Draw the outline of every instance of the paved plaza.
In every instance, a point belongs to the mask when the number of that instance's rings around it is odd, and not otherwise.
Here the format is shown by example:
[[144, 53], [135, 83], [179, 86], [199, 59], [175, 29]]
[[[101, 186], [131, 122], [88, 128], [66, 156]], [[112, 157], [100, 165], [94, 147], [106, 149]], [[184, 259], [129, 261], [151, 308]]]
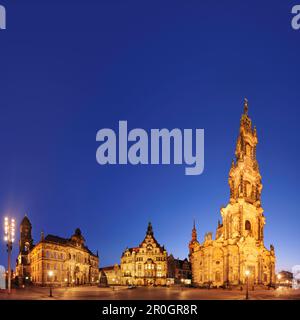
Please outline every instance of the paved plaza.
[[[245, 290], [241, 291], [237, 289], [230, 290], [216, 289], [180, 288], [182, 287], [140, 287], [133, 289], [129, 289], [126, 287], [105, 288], [91, 287], [53, 288], [53, 298], [49, 298], [49, 288], [36, 287], [21, 289], [13, 289], [10, 295], [5, 290], [0, 291], [0, 299], [25, 300], [45, 300], [49, 299], [54, 300], [142, 300], [245, 300]], [[281, 288], [268, 290], [259, 288], [249, 292], [249, 299], [252, 300], [291, 300], [300, 299], [300, 289], [293, 289]]]

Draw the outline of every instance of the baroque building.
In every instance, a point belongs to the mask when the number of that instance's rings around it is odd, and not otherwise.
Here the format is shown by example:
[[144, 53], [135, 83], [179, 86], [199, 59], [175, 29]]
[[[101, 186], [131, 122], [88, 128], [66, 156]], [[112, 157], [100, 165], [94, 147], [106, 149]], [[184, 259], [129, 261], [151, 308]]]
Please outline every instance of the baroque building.
[[275, 283], [275, 254], [273, 244], [268, 251], [264, 244], [264, 226], [266, 221], [261, 204], [261, 197], [262, 187], [261, 176], [256, 156], [256, 148], [258, 141], [256, 127], [252, 127], [252, 122], [248, 115], [248, 102], [245, 98], [244, 109], [240, 122], [240, 128], [235, 151], [235, 160], [232, 161], [229, 176], [230, 200], [226, 207], [221, 208], [222, 223], [218, 222], [215, 240], [210, 232], [206, 233], [203, 243], [198, 242], [195, 222], [192, 232], [192, 238], [189, 244], [189, 255], [192, 267], [192, 278], [193, 284], [198, 286], [209, 285], [215, 286], [244, 284], [247, 280], [247, 272], [249, 283], [255, 284], [271, 285]]
[[149, 222], [145, 238], [138, 247], [128, 248], [123, 252], [121, 259], [121, 284], [126, 285], [166, 285], [167, 273], [167, 253], [164, 247], [159, 244], [155, 239], [151, 223]]
[[99, 260], [98, 254], [92, 253], [85, 244], [85, 240], [80, 229], [76, 229], [74, 234], [69, 238], [63, 238], [50, 234], [45, 237], [42, 232], [40, 241], [34, 246], [33, 239], [31, 234], [32, 226], [27, 216], [25, 216], [20, 225], [20, 231], [19, 254], [17, 259], [16, 274], [19, 284], [30, 283], [43, 286], [51, 284], [57, 286], [79, 285], [88, 284], [97, 284], [99, 277], [99, 268], [98, 270]]

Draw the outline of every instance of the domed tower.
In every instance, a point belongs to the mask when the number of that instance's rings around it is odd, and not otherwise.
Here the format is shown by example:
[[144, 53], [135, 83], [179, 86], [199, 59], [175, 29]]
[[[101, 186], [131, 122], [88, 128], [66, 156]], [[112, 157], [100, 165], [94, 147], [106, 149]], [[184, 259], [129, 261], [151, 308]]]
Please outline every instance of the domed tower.
[[85, 243], [85, 240], [80, 229], [78, 228], [74, 231], [76, 232], [72, 235], [71, 240], [75, 245], [76, 243], [76, 246], [83, 247]]

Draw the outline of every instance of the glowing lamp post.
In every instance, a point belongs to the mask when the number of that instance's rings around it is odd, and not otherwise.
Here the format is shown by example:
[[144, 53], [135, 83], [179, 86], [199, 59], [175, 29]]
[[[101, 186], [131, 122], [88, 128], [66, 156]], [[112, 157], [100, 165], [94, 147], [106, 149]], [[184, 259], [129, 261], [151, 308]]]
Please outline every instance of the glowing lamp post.
[[277, 276], [278, 282], [279, 287], [280, 286], [281, 274], [278, 274]]
[[53, 297], [52, 292], [52, 280], [53, 274], [54, 274], [52, 270], [51, 269], [48, 273], [49, 278], [50, 282], [49, 291], [49, 297]]
[[250, 271], [248, 270], [245, 271], [246, 281], [246, 300], [250, 299], [249, 298], [249, 279]]
[[5, 217], [4, 220], [4, 241], [5, 241], [7, 245], [8, 259], [8, 282], [7, 286], [8, 292], [9, 294], [11, 291], [11, 259], [12, 245], [15, 239], [15, 221], [16, 220], [12, 219], [10, 221], [8, 217]]

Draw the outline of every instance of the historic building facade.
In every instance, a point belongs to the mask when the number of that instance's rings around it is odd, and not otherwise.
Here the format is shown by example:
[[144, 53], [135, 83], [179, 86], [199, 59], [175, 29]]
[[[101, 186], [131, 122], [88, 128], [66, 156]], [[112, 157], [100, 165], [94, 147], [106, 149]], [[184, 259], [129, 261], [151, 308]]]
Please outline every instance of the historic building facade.
[[186, 258], [183, 260], [176, 258], [174, 258], [172, 254], [168, 256], [167, 261], [168, 267], [167, 280], [167, 284], [184, 284], [186, 285], [191, 284], [192, 273], [191, 272], [191, 266], [190, 262]]
[[30, 283], [30, 275], [31, 273], [29, 257], [29, 253], [33, 248], [32, 227], [31, 223], [27, 216], [25, 215], [20, 225], [20, 233], [19, 248], [19, 252], [16, 267], [16, 275], [18, 278], [20, 284], [29, 283]]
[[121, 277], [122, 277], [120, 265], [116, 264], [112, 266], [110, 266], [104, 267], [99, 269], [99, 282], [101, 286], [107, 286], [120, 285], [121, 283]]
[[16, 275], [20, 284], [28, 282], [38, 285], [51, 285], [61, 286], [91, 284], [98, 284], [99, 276], [99, 259], [98, 255], [91, 252], [85, 244], [85, 240], [81, 233], [80, 229], [76, 229], [74, 234], [69, 238], [62, 238], [57, 236], [51, 235], [44, 236], [42, 232], [40, 242], [34, 245], [31, 233], [32, 226], [27, 216], [25, 216], [20, 225], [20, 231], [19, 254], [17, 260], [16, 271]]
[[164, 247], [159, 244], [154, 237], [153, 229], [151, 223], [149, 223], [145, 237], [141, 244], [137, 247], [131, 248], [127, 248], [123, 253], [121, 259], [121, 284], [126, 285], [166, 285], [167, 273], [167, 253]]
[[222, 223], [218, 222], [215, 240], [210, 232], [205, 234], [204, 243], [198, 243], [195, 223], [192, 232], [192, 238], [189, 244], [189, 255], [192, 267], [193, 284], [200, 286], [209, 284], [215, 286], [244, 284], [247, 279], [254, 284], [271, 285], [275, 283], [275, 252], [272, 244], [269, 251], [264, 245], [264, 232], [265, 218], [261, 204], [262, 181], [256, 156], [256, 148], [258, 141], [256, 127], [252, 128], [252, 122], [248, 115], [248, 102], [245, 98], [244, 109], [240, 122], [240, 128], [235, 151], [235, 160], [232, 161], [229, 173], [230, 200], [226, 207], [221, 208]]

